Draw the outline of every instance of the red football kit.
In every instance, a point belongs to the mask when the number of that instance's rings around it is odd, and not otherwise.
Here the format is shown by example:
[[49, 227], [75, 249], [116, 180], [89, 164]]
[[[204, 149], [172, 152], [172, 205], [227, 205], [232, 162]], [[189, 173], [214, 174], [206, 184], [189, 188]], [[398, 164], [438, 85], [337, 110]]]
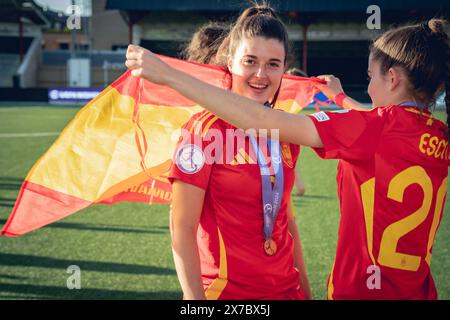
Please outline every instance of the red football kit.
[[[280, 150], [282, 157], [284, 176], [284, 189], [279, 212], [274, 224], [272, 237], [277, 247], [276, 255], [270, 256], [265, 253], [264, 246], [262, 196], [260, 170], [255, 153], [250, 146], [248, 137], [240, 135], [245, 144], [240, 146], [238, 136], [230, 139], [230, 134], [243, 131], [239, 130], [206, 111], [193, 116], [185, 128], [188, 132], [181, 138], [175, 154], [170, 176], [171, 181], [178, 180], [198, 187], [206, 191], [197, 234], [203, 284], [207, 299], [305, 299], [299, 285], [299, 273], [294, 266], [293, 239], [288, 230], [287, 208], [295, 178], [294, 171], [299, 152], [299, 146], [282, 143]], [[210, 152], [213, 146], [218, 146], [223, 150], [231, 149], [231, 152]], [[224, 145], [234, 140], [232, 149]], [[200, 142], [193, 143], [195, 136], [202, 138]], [[211, 162], [211, 154], [216, 160]]]
[[449, 159], [447, 126], [441, 122], [432, 118], [430, 113], [411, 106], [387, 106], [365, 112], [357, 111], [320, 112], [310, 116], [316, 127], [323, 143], [323, 148], [314, 149], [320, 157], [338, 159], [337, 182], [341, 216], [335, 261], [328, 281], [328, 299], [437, 299], [437, 293], [430, 269], [433, 242], [440, 222], [445, 201]]

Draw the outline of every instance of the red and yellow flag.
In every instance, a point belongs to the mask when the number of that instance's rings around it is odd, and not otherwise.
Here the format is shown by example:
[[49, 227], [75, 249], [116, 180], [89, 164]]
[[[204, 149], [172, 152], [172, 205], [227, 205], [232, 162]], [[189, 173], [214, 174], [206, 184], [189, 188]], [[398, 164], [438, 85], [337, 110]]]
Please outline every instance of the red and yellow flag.
[[[18, 236], [56, 221], [89, 206], [99, 203], [111, 204], [125, 201], [155, 203], [170, 203], [172, 195], [170, 183], [166, 178], [171, 165], [171, 159], [182, 127], [192, 115], [204, 109], [168, 87], [157, 85], [133, 76], [128, 71], [78, 112], [74, 118], [44, 155], [37, 161], [25, 178], [13, 210], [1, 233], [8, 236]], [[278, 100], [277, 107], [290, 112], [297, 112], [311, 102], [315, 91], [313, 85], [317, 79], [286, 76], [283, 80]], [[202, 65], [166, 57], [160, 57], [167, 63], [213, 85], [226, 89], [231, 88], [231, 76], [226, 70], [216, 66]]]

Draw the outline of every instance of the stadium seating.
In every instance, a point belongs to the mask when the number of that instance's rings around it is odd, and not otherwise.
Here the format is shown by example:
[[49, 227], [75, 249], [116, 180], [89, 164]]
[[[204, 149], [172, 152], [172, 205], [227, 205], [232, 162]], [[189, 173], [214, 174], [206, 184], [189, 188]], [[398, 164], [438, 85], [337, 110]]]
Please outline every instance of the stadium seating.
[[1, 53], [0, 56], [0, 70], [2, 70], [2, 72], [0, 72], [0, 87], [12, 87], [13, 85], [13, 76], [17, 70], [20, 64], [20, 60], [19, 55], [15, 54]]

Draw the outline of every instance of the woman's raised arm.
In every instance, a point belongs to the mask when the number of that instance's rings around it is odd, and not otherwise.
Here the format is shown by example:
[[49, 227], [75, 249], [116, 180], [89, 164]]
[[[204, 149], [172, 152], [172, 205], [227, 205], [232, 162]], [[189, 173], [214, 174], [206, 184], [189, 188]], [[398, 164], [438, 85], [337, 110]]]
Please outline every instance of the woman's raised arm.
[[322, 147], [322, 141], [311, 119], [303, 115], [295, 115], [267, 108], [262, 108], [260, 104], [250, 99], [216, 87], [203, 82], [181, 71], [175, 69], [166, 64], [154, 54], [147, 50], [138, 46], [130, 45], [128, 48], [126, 66], [132, 70], [132, 75], [141, 77], [155, 83], [169, 86], [187, 98], [194, 101], [226, 121], [242, 129], [265, 129], [269, 130], [274, 129], [279, 130], [279, 137], [282, 141], [314, 147]]

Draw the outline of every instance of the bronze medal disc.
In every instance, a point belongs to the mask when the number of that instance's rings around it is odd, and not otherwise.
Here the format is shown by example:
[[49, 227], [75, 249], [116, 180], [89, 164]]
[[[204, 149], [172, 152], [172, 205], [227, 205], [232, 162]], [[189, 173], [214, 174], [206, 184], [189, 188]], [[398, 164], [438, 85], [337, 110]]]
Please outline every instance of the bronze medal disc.
[[264, 248], [266, 255], [271, 256], [272, 256], [276, 253], [277, 249], [277, 246], [274, 240], [272, 239], [266, 239], [264, 243]]

